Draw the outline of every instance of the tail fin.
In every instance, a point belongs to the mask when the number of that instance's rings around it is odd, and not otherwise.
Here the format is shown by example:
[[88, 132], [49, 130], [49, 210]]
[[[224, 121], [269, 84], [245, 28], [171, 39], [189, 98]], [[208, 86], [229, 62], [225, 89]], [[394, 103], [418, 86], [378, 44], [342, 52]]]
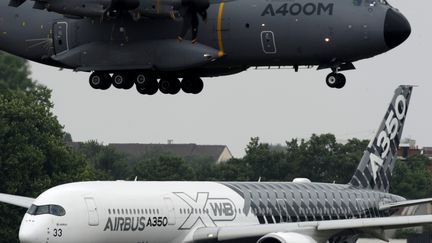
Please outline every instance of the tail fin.
[[350, 182], [351, 185], [357, 188], [371, 189], [385, 192], [389, 192], [390, 180], [396, 159], [396, 155], [405, 121], [413, 86], [399, 86], [396, 90], [393, 98], [381, 123], [376, 135], [371, 141], [364, 153], [362, 158], [354, 175]]

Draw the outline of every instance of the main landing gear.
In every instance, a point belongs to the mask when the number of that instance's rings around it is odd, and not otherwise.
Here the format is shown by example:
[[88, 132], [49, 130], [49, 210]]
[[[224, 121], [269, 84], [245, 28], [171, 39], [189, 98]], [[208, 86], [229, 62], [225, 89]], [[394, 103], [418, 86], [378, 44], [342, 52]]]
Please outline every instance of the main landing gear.
[[346, 83], [346, 78], [342, 73], [332, 72], [326, 78], [326, 84], [331, 88], [335, 88], [340, 89], [344, 87]]
[[200, 77], [192, 76], [186, 76], [181, 81], [177, 78], [168, 76], [164, 77], [159, 80], [155, 77], [149, 74], [139, 73], [133, 74], [129, 74], [125, 72], [115, 72], [112, 76], [106, 72], [93, 72], [89, 78], [89, 82], [92, 88], [97, 89], [105, 90], [111, 87], [111, 85], [119, 89], [130, 89], [135, 85], [138, 92], [144, 95], [154, 95], [159, 91], [164, 94], [168, 94], [173, 95], [178, 94], [182, 89], [184, 93], [192, 94], [199, 94], [203, 89], [204, 85], [202, 80]]

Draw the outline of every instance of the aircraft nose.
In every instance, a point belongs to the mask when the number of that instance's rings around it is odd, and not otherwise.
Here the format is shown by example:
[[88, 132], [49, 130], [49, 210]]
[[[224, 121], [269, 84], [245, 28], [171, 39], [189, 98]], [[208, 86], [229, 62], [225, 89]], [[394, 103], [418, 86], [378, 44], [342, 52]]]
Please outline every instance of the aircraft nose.
[[30, 243], [45, 242], [42, 238], [43, 234], [37, 231], [39, 227], [38, 227], [37, 223], [33, 222], [30, 222], [30, 220], [27, 220], [25, 218], [21, 224], [19, 231], [19, 239], [20, 243]]
[[389, 9], [386, 14], [384, 26], [384, 36], [386, 44], [390, 50], [391, 49], [399, 45], [405, 41], [409, 37], [411, 33], [411, 27], [407, 19], [400, 13], [392, 9]]
[[25, 229], [26, 228], [21, 227], [19, 231], [19, 239], [20, 243], [31, 243], [35, 241], [34, 236], [30, 231]]

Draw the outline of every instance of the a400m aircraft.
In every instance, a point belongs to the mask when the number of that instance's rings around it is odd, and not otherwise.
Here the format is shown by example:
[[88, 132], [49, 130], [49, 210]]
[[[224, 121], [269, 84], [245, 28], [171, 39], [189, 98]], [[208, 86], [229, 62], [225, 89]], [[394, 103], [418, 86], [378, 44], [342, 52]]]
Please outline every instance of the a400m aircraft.
[[99, 0], [1, 0], [0, 5], [0, 49], [36, 62], [68, 69], [91, 72], [90, 85], [97, 89], [108, 89], [112, 84], [117, 88], [129, 89], [135, 84], [139, 93], [153, 95], [159, 90], [166, 94], [175, 94], [182, 90], [187, 93], [197, 94], [203, 90], [202, 77], [213, 77], [238, 73], [252, 67], [271, 67], [292, 66], [297, 72], [300, 66], [316, 66], [320, 69], [330, 68], [332, 72], [326, 78], [327, 85], [334, 88], [342, 88], [347, 80], [341, 71], [355, 69], [353, 62], [383, 53], [397, 46], [406, 40], [411, 32], [410, 24], [401, 13], [384, 0]]
[[405, 121], [412, 90], [411, 86], [400, 86], [396, 91], [377, 133], [366, 150], [350, 182], [346, 184], [313, 183], [306, 179], [297, 179], [292, 182], [141, 182], [137, 181], [85, 182], [61, 185], [48, 190], [35, 199], [5, 194], [0, 194], [0, 202], [7, 203], [28, 208], [20, 226], [19, 237], [21, 243], [183, 243], [323, 243], [327, 241], [331, 243], [350, 243], [356, 241], [361, 232], [386, 241], [385, 230], [393, 228], [432, 224], [432, 215], [412, 215], [402, 212], [409, 207], [432, 202], [432, 198], [427, 199], [409, 200], [389, 193], [390, 181], [396, 158], [396, 153]]

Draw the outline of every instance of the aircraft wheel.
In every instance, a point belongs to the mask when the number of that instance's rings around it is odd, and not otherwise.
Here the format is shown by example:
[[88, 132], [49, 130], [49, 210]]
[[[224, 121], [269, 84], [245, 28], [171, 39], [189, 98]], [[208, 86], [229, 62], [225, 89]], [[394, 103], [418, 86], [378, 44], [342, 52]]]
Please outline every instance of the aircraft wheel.
[[198, 77], [187, 77], [183, 79], [182, 84], [182, 89], [185, 93], [196, 94], [200, 93], [203, 89], [204, 84], [203, 83], [202, 79]]
[[197, 77], [194, 80], [193, 85], [192, 94], [197, 94], [201, 93], [201, 92], [203, 89], [204, 88], [204, 84], [201, 78]]
[[143, 74], [138, 74], [135, 78], [135, 82], [137, 90], [139, 93], [149, 95], [154, 95], [158, 90], [159, 89], [157, 80], [155, 77], [142, 75]]
[[134, 80], [128, 77], [127, 78], [126, 83], [124, 87], [122, 88], [127, 90], [130, 89], [134, 86]]
[[339, 73], [337, 75], [338, 80], [336, 81], [338, 81], [335, 87], [335, 88], [340, 89], [344, 87], [346, 83], [346, 78], [343, 74]]
[[162, 78], [159, 82], [159, 89], [162, 93], [166, 94], [170, 94], [174, 95], [178, 93], [179, 92], [181, 88], [181, 84], [178, 78]]
[[181, 87], [183, 91], [184, 92], [190, 94], [192, 93], [193, 89], [193, 82], [192, 78], [188, 77], [187, 77], [183, 78], [183, 79], [181, 83]]
[[124, 73], [114, 73], [113, 78], [112, 76], [113, 81], [112, 83], [114, 87], [119, 88], [117, 89], [122, 89], [128, 87], [128, 80], [127, 75]]
[[104, 90], [108, 89], [111, 85], [112, 81], [110, 76], [108, 73], [102, 72], [95, 72], [90, 75], [89, 82], [90, 86], [95, 89], [100, 89]]
[[326, 78], [326, 84], [331, 88], [335, 88], [338, 82], [338, 74], [333, 72], [329, 74]]

